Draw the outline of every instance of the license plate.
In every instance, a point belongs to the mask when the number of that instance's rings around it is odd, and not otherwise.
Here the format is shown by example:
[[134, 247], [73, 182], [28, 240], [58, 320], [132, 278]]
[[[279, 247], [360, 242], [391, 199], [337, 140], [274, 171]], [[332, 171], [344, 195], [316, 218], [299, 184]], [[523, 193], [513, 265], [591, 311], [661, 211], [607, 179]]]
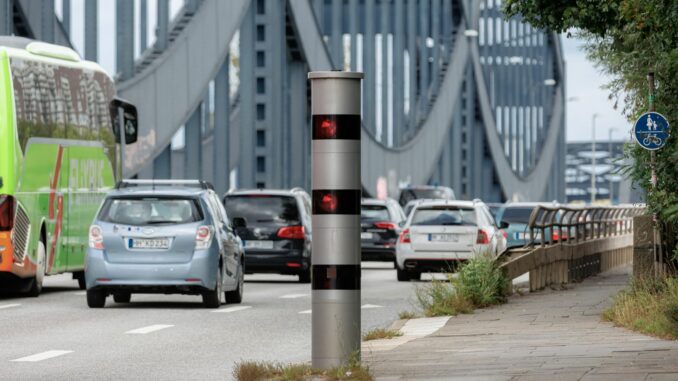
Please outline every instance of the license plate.
[[145, 239], [130, 238], [128, 241], [128, 248], [133, 249], [169, 249], [170, 240], [167, 238]]
[[245, 242], [245, 248], [256, 249], [273, 249], [273, 241], [267, 240], [249, 240]]
[[434, 242], [457, 242], [458, 240], [458, 236], [454, 234], [429, 234], [429, 241]]
[[369, 240], [373, 238], [373, 233], [369, 232], [362, 232], [361, 235], [361, 239], [365, 240]]

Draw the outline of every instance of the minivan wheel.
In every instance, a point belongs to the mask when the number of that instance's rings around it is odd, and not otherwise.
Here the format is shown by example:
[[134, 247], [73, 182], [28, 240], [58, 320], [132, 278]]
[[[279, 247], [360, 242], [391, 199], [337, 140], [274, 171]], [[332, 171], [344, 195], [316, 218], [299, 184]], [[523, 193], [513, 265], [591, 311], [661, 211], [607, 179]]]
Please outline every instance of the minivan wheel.
[[222, 270], [219, 266], [217, 269], [217, 278], [216, 285], [214, 290], [207, 290], [202, 293], [202, 299], [204, 307], [209, 308], [218, 308], [220, 307], [225, 296], [223, 289]]
[[310, 269], [309, 269], [299, 273], [299, 283], [304, 283], [306, 284], [311, 282], [311, 273]]
[[113, 298], [116, 303], [130, 303], [131, 299], [131, 293], [127, 292], [123, 292], [121, 293], [115, 293], [113, 294]]
[[238, 278], [237, 283], [237, 287], [235, 290], [229, 291], [225, 293], [226, 303], [230, 303], [237, 304], [241, 303], [243, 298], [244, 284], [244, 274], [242, 269], [240, 269]]
[[86, 291], [87, 299], [87, 303], [90, 308], [104, 308], [106, 299], [106, 294], [101, 290], [93, 290], [91, 289]]

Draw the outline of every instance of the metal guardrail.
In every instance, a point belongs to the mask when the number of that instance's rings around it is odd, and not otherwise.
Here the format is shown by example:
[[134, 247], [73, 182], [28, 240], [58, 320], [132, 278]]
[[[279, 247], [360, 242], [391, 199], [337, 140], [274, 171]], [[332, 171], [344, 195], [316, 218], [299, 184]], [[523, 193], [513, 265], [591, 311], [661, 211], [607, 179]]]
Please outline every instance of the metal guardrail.
[[[539, 245], [544, 248], [547, 243], [551, 245], [558, 243], [567, 242], [576, 244], [588, 240], [633, 233], [633, 217], [643, 214], [646, 210], [644, 205], [634, 205], [581, 207], [571, 206], [552, 206], [542, 205], [535, 207], [530, 216], [527, 229], [530, 233], [530, 241], [524, 246], [534, 248], [538, 236], [534, 232], [540, 233]], [[552, 233], [557, 231], [557, 235]]]
[[634, 217], [644, 214], [646, 210], [644, 205], [633, 205], [581, 207], [564, 205], [542, 205], [534, 208], [528, 220], [529, 241], [524, 247], [508, 250], [499, 257], [500, 265], [509, 279], [514, 279], [529, 271], [530, 291], [538, 290], [550, 285], [558, 285], [581, 280], [587, 277], [631, 262], [633, 258], [634, 230]]

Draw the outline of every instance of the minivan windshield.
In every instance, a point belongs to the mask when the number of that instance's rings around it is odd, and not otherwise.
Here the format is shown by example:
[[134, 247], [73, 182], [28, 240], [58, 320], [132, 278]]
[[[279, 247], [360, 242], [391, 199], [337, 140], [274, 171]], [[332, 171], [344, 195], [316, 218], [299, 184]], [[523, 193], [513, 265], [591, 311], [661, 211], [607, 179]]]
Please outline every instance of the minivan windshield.
[[440, 206], [438, 207], [425, 207], [415, 209], [411, 224], [413, 226], [453, 225], [464, 225], [473, 226], [477, 225], [475, 210], [471, 208], [463, 208], [451, 206]]
[[151, 197], [132, 197], [110, 198], [106, 200], [102, 209], [99, 215], [99, 220], [114, 223], [129, 225], [179, 224], [190, 223], [200, 221], [204, 218], [197, 200], [192, 198], [160, 197], [153, 196]]
[[248, 227], [287, 226], [300, 224], [300, 217], [297, 203], [295, 198], [291, 196], [273, 195], [260, 195], [235, 195], [225, 197], [224, 201], [227, 213], [231, 219], [240, 217], [245, 219], [246, 225]]

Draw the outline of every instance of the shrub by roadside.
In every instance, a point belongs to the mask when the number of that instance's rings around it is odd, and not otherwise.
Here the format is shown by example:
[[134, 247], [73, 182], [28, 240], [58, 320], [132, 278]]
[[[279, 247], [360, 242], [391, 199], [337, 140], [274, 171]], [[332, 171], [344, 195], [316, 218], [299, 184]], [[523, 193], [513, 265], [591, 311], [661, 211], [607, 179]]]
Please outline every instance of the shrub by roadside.
[[348, 365], [327, 370], [314, 369], [308, 364], [287, 364], [266, 362], [250, 361], [245, 361], [237, 363], [233, 371], [233, 377], [238, 381], [305, 381], [309, 380], [356, 381], [372, 381], [373, 377], [369, 369], [356, 360], [352, 360]]
[[613, 305], [603, 313], [603, 318], [616, 324], [639, 332], [667, 339], [678, 340], [678, 278], [667, 277], [662, 279], [643, 278], [633, 280], [628, 288], [620, 292], [614, 299]]
[[451, 274], [446, 281], [433, 280], [429, 285], [417, 287], [416, 294], [418, 302], [425, 316], [430, 317], [471, 313], [475, 309], [503, 303], [506, 299], [505, 289], [508, 281], [492, 257], [486, 254], [479, 254], [468, 260], [460, 269], [456, 279]]
[[375, 328], [365, 333], [362, 337], [363, 341], [368, 341], [380, 339], [393, 339], [391, 338], [402, 336], [402, 334], [399, 330], [380, 328]]

